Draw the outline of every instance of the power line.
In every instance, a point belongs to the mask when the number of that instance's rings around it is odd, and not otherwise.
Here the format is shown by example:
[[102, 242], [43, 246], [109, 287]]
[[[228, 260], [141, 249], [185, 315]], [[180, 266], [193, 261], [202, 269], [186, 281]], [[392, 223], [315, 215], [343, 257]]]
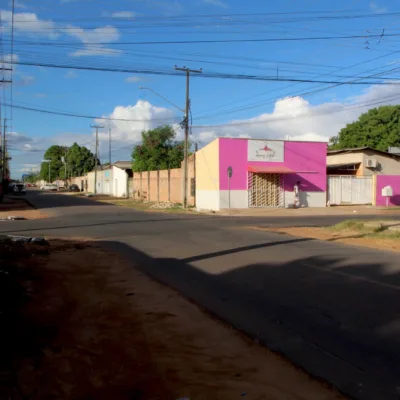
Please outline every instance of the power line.
[[13, 105], [6, 103], [5, 106], [23, 110], [49, 114], [71, 117], [90, 119], [94, 119], [110, 121], [133, 122], [166, 122], [171, 120], [166, 118], [164, 119], [124, 119], [118, 118], [102, 117], [79, 114], [64, 112], [51, 111], [49, 110], [30, 107], [19, 106], [14, 104]]
[[[336, 85], [325, 87], [326, 88], [316, 89], [311, 91], [294, 94], [294, 92], [287, 93], [282, 95], [278, 98], [270, 98], [266, 100], [248, 105], [248, 106], [230, 109], [223, 112], [198, 116], [197, 119], [203, 119], [218, 116], [224, 115], [240, 111], [256, 108], [263, 105], [268, 104], [286, 96], [304, 96], [312, 94], [333, 88], [341, 85], [338, 84], [334, 84]], [[381, 56], [377, 57], [345, 67], [338, 69], [340, 71], [358, 66], [386, 57], [399, 53], [400, 51], [395, 51]], [[243, 100], [248, 100], [266, 93], [271, 93], [272, 91], [268, 91], [257, 95], [251, 96]], [[222, 108], [228, 105], [233, 104], [240, 101], [236, 101], [225, 104], [216, 108]], [[376, 70], [383, 67], [376, 67], [363, 72], [365, 73]], [[329, 73], [324, 73], [326, 74], [318, 75], [317, 77], [329, 75]], [[297, 85], [297, 83], [284, 87], [286, 88]], [[384, 71], [384, 73], [399, 69], [397, 68], [388, 71]], [[366, 77], [369, 78], [373, 77], [377, 74]], [[324, 85], [316, 85], [317, 88]], [[355, 77], [358, 75], [354, 75], [350, 79]], [[273, 91], [281, 90], [282, 89], [277, 89]], [[359, 76], [358, 79], [362, 79]]]
[[288, 120], [293, 120], [299, 118], [317, 117], [331, 114], [343, 112], [355, 109], [369, 107], [375, 105], [381, 104], [394, 99], [400, 98], [400, 94], [381, 97], [379, 101], [375, 101], [346, 107], [346, 106], [336, 110], [332, 110], [314, 114], [310, 113], [297, 115], [293, 117], [288, 117], [272, 118], [263, 120], [255, 121], [253, 118], [245, 122], [234, 122], [225, 124], [203, 125], [194, 125], [191, 127], [197, 129], [208, 128], [229, 127], [244, 126], [256, 124], [266, 124], [270, 123], [283, 121]]
[[[179, 76], [175, 71], [161, 71], [146, 69], [104, 68], [100, 67], [84, 66], [74, 65], [52, 64], [48, 63], [12, 61], [12, 64], [30, 66], [40, 66], [50, 68], [65, 69], [86, 70], [91, 71], [112, 72], [135, 73], [139, 74], [150, 75]], [[237, 74], [219, 73], [208, 73], [204, 72], [201, 76], [206, 78], [227, 79], [248, 80], [272, 82], [289, 82], [310, 83], [333, 84], [346, 84], [340, 81], [324, 80], [302, 79], [269, 76]], [[358, 85], [398, 85], [399, 83], [395, 82], [366, 81], [360, 82], [347, 83], [347, 84]]]
[[[146, 41], [124, 42], [91, 42], [90, 45], [105, 45], [109, 46], [128, 45], [155, 45], [178, 44], [195, 44], [218, 43], [230, 43], [269, 42], [303, 41], [335, 40], [352, 39], [363, 39], [380, 38], [382, 34], [370, 34], [368, 35], [354, 35], [332, 36], [289, 38], [286, 37], [282, 38], [271, 38], [249, 39], [221, 39], [199, 40], [187, 40], [165, 41]], [[41, 46], [53, 46], [54, 42], [36, 42], [18, 41], [18, 44]], [[395, 33], [391, 34], [385, 34], [384, 37], [395, 37], [400, 36], [400, 33]], [[77, 42], [62, 42], [63, 45], [75, 45]]]
[[[273, 122], [277, 121], [290, 120], [298, 118], [307, 117], [316, 117], [328, 114], [347, 111], [353, 109], [362, 108], [374, 105], [383, 103], [390, 100], [400, 97], [400, 94], [396, 94], [382, 97], [373, 102], [365, 103], [353, 106], [343, 107], [337, 110], [333, 110], [316, 114], [306, 114], [300, 115], [293, 117], [287, 117], [277, 118], [260, 121], [249, 120], [248, 122], [229, 123], [225, 124], [205, 125], [193, 125], [192, 128], [196, 128], [223, 127], [230, 127], [263, 123]], [[61, 113], [40, 109], [38, 109], [13, 105], [14, 108], [26, 110], [36, 112], [42, 112], [50, 114], [60, 115], [78, 118], [97, 119], [101, 119], [114, 121], [116, 119], [96, 117], [77, 114]], [[143, 122], [143, 120], [132, 120], [126, 119], [122, 121], [129, 122]], [[146, 120], [149, 122], [154, 122], [158, 120]], [[121, 121], [121, 118], [116, 120]], [[6, 104], [7, 107], [11, 105]]]

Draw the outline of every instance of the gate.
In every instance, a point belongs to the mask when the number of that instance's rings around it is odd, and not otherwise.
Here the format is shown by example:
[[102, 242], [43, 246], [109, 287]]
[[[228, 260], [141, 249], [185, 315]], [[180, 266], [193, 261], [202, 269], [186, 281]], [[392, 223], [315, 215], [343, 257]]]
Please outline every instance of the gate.
[[359, 205], [372, 204], [373, 193], [372, 177], [339, 176], [328, 176], [328, 200], [331, 205]]
[[283, 176], [280, 174], [254, 173], [250, 172], [248, 174], [248, 205], [250, 208], [263, 207], [284, 207], [283, 184]]

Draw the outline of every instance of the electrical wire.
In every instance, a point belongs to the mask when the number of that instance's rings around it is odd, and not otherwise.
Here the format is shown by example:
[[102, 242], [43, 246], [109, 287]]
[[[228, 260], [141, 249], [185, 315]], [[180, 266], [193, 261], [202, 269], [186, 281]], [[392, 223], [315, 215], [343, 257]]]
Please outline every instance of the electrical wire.
[[[277, 82], [288, 82], [311, 83], [336, 84], [367, 85], [399, 85], [400, 82], [365, 81], [361, 82], [345, 83], [339, 81], [325, 80], [301, 79], [280, 77], [255, 75], [254, 75], [219, 73], [208, 73], [203, 71], [203, 74], [196, 75], [196, 80], [202, 77], [207, 78], [228, 79], [247, 80]], [[40, 66], [50, 68], [94, 71], [111, 72], [117, 72], [134, 73], [148, 75], [180, 76], [182, 75], [177, 71], [172, 70], [170, 71], [166, 71], [143, 69], [108, 68], [89, 66], [70, 65], [60, 64], [55, 64], [36, 62], [27, 62], [17, 61], [13, 60], [11, 64], [30, 66]], [[392, 80], [396, 80], [393, 77]]]
[[400, 93], [395, 95], [389, 95], [383, 97], [378, 101], [369, 102], [352, 106], [345, 106], [341, 108], [336, 110], [332, 110], [319, 113], [311, 113], [301, 114], [291, 117], [284, 117], [264, 119], [262, 120], [251, 119], [245, 122], [233, 122], [225, 124], [203, 125], [193, 125], [192, 127], [193, 129], [214, 128], [227, 127], [246, 126], [256, 124], [265, 124], [301, 118], [307, 118], [311, 117], [313, 118], [331, 114], [343, 112], [355, 109], [363, 108], [385, 103], [391, 100], [394, 100], [400, 98]]
[[[90, 42], [90, 45], [105, 45], [109, 46], [130, 45], [155, 45], [178, 44], [199, 44], [222, 43], [238, 43], [275, 42], [298, 41], [309, 41], [332, 40], [355, 39], [363, 39], [380, 38], [382, 34], [372, 34], [368, 35], [353, 35], [331, 36], [310, 37], [276, 38], [245, 39], [221, 39], [199, 40], [186, 40], [164, 41], [146, 41], [124, 42]], [[54, 42], [38, 42], [18, 41], [18, 44], [41, 46], [53, 46]], [[400, 33], [395, 33], [391, 34], [385, 34], [385, 37], [396, 37], [400, 36]], [[62, 42], [63, 45], [72, 45], [77, 44], [74, 42]]]

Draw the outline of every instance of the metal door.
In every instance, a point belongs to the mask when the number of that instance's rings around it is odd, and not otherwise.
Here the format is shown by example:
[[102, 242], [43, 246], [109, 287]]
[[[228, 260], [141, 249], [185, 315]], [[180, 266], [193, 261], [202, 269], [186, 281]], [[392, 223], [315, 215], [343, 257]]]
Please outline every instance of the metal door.
[[248, 206], [252, 208], [261, 207], [284, 207], [283, 188], [283, 178], [281, 174], [253, 173], [249, 172], [248, 179]]
[[328, 176], [328, 200], [331, 205], [347, 205], [345, 204], [359, 205], [372, 204], [373, 192], [372, 177], [339, 176]]

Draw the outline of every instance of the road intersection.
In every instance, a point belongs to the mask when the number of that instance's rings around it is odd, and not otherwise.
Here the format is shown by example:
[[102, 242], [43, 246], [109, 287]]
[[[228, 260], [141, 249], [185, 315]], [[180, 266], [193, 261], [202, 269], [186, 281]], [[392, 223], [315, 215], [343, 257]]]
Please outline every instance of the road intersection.
[[349, 396], [359, 399], [398, 399], [400, 387], [400, 266], [398, 254], [249, 229], [248, 226], [324, 225], [339, 222], [347, 217], [330, 216], [288, 218], [276, 217], [256, 218], [147, 213], [70, 196], [29, 192], [28, 199], [51, 218], [38, 220], [1, 222], [0, 233], [45, 235], [52, 237], [75, 237], [95, 239], [108, 250], [122, 255], [132, 262], [132, 266], [175, 289], [213, 314], [286, 357], [309, 373], [330, 383]]

